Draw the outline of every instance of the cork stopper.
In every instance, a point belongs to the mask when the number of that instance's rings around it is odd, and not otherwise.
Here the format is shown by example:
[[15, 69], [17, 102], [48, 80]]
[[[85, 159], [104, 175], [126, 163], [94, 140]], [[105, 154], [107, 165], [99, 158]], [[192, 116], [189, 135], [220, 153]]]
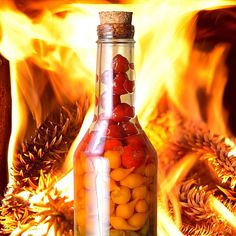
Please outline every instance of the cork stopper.
[[131, 26], [132, 18], [132, 14], [134, 13], [130, 12], [114, 11], [103, 11], [99, 13], [100, 19], [100, 24], [115, 24], [113, 23], [122, 24], [130, 24]]
[[99, 13], [100, 19], [100, 26], [99, 24], [97, 28], [98, 38], [101, 39], [133, 39], [134, 33], [134, 27], [132, 24], [132, 12], [114, 11], [103, 11]]

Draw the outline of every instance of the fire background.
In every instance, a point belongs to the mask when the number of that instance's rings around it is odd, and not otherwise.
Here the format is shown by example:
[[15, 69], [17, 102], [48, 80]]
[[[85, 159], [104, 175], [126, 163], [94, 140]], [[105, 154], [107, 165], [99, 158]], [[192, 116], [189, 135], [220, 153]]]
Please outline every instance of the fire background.
[[235, 39], [236, 35], [236, 1], [153, 0], [147, 1], [69, 1], [63, 0], [17, 1], [3, 0], [0, 4], [0, 182], [1, 201], [0, 218], [2, 235], [73, 235], [73, 187], [72, 182], [73, 154], [78, 143], [92, 119], [96, 60], [96, 27], [98, 23], [98, 12], [102, 10], [126, 10], [134, 12], [135, 37], [136, 41], [135, 60], [137, 82], [136, 91], [136, 106], [141, 124], [158, 152], [158, 235], [235, 235], [236, 223], [235, 210], [236, 158], [235, 143], [236, 127], [235, 123], [236, 115], [235, 103], [236, 79]]

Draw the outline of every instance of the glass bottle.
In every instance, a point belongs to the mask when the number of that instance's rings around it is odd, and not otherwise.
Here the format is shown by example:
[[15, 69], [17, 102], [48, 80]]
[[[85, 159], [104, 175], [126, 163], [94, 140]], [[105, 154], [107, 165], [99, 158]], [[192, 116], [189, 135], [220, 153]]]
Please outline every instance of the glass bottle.
[[157, 205], [156, 192], [157, 162], [155, 150], [142, 129], [135, 114], [134, 101], [134, 45], [135, 41], [133, 40], [134, 28], [131, 24], [132, 12], [100, 12], [100, 19], [101, 23], [98, 27], [97, 69], [96, 84], [96, 104], [93, 122], [78, 147], [74, 159], [74, 171], [75, 231], [74, 235], [93, 236], [156, 236], [156, 225]]

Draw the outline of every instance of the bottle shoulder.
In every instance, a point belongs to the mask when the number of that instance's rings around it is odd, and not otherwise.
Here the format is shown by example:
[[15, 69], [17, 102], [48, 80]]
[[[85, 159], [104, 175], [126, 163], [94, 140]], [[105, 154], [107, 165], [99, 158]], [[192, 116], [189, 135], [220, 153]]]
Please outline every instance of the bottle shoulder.
[[98, 120], [92, 124], [80, 143], [77, 149], [77, 152], [82, 152], [89, 156], [102, 156], [106, 155], [106, 152], [119, 152], [123, 158], [128, 158], [133, 155], [135, 159], [136, 157], [140, 158], [140, 163], [142, 158], [146, 159], [146, 158], [150, 159], [154, 162], [156, 162], [157, 155], [155, 149], [148, 138], [144, 131], [136, 119], [135, 122], [127, 122], [119, 124], [115, 124], [110, 120]]

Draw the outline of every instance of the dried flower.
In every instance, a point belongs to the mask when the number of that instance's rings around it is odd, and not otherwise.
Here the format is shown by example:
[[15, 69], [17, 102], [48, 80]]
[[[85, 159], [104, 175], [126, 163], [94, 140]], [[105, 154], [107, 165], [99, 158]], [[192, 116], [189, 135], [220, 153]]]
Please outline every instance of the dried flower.
[[36, 130], [34, 136], [32, 136], [30, 140], [25, 141], [20, 149], [19, 149], [14, 161], [14, 165], [12, 175], [16, 185], [20, 188], [28, 188], [37, 189], [40, 173], [42, 169], [44, 174], [57, 174], [64, 162], [70, 147], [75, 138], [79, 132], [81, 126], [89, 104], [84, 104], [83, 108], [77, 103], [72, 106], [63, 107], [45, 120], [41, 126]]
[[221, 183], [227, 183], [230, 188], [234, 189], [236, 182], [236, 157], [230, 153], [234, 147], [233, 141], [229, 142], [229, 140], [219, 135], [213, 134], [208, 131], [203, 130], [195, 128], [196, 129], [184, 129], [179, 136], [181, 138], [175, 142], [175, 147], [176, 153], [182, 153], [190, 151], [194, 151], [202, 154], [202, 160], [206, 161], [209, 167], [209, 168], [218, 179], [220, 179]]
[[[218, 190], [216, 189], [211, 189], [208, 185], [203, 186], [198, 183], [200, 182], [193, 179], [189, 179], [182, 183], [179, 193], [180, 203], [181, 204], [185, 223], [183, 228], [183, 232], [187, 232], [187, 235], [218, 235], [215, 233], [219, 233], [219, 235], [225, 235], [225, 233], [232, 234], [232, 229], [225, 219], [220, 216], [211, 206], [212, 198], [214, 195], [218, 195], [217, 198], [221, 203], [231, 211], [235, 212], [235, 204], [222, 195], [216, 194]], [[201, 233], [202, 234], [196, 234]]]
[[19, 193], [16, 192], [17, 188], [16, 189], [13, 185], [12, 188], [8, 188], [8, 190], [6, 194], [5, 193], [5, 198], [3, 199], [0, 211], [1, 212], [0, 219], [1, 224], [4, 226], [1, 230], [0, 233], [7, 234], [11, 233], [13, 230], [19, 226], [19, 222], [21, 224], [27, 224], [32, 220], [33, 220], [35, 216], [34, 212], [30, 208], [29, 198], [31, 194], [28, 193], [23, 191]]
[[[24, 142], [18, 152], [14, 160], [14, 164], [12, 172], [13, 185], [9, 186], [4, 199], [0, 208], [2, 229], [2, 233], [7, 234], [18, 228], [20, 232], [25, 232], [28, 228], [47, 221], [49, 228], [53, 226], [56, 233], [64, 232], [57, 235], [72, 235], [73, 225], [73, 202], [64, 197], [61, 192], [53, 188], [55, 181], [51, 176], [59, 175], [58, 172], [64, 162], [70, 147], [75, 138], [79, 132], [81, 126], [88, 107], [88, 103], [81, 105], [77, 103], [72, 106], [63, 107], [58, 111], [47, 118], [39, 128], [35, 131], [35, 135], [29, 140]], [[38, 208], [33, 205], [32, 198], [40, 192], [43, 192], [44, 198], [40, 200], [41, 206]], [[35, 221], [36, 216], [41, 220]]]

